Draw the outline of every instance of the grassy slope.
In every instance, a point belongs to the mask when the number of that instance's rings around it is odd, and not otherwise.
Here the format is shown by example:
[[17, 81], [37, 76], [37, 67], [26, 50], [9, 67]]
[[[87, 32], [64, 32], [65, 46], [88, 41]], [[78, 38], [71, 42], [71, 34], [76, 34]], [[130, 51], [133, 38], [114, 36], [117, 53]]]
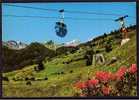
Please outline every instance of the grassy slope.
[[[10, 80], [10, 82], [2, 82], [4, 83], [3, 88], [4, 96], [8, 96], [27, 97], [25, 96], [29, 97], [34, 96], [32, 97], [38, 96], [36, 97], [43, 96], [73, 96], [75, 92], [75, 91], [72, 85], [79, 80], [86, 80], [88, 76], [88, 72], [90, 77], [93, 77], [96, 71], [100, 71], [101, 70], [115, 72], [119, 67], [123, 65], [127, 65], [127, 66], [133, 63], [136, 63], [136, 42], [135, 31], [132, 31], [131, 34], [133, 34], [130, 41], [121, 47], [119, 46], [111, 52], [105, 55], [108, 61], [114, 56], [119, 57], [119, 60], [115, 63], [109, 66], [104, 65], [90, 66], [85, 66], [85, 61], [83, 60], [78, 61], [70, 63], [71, 64], [64, 65], [62, 62], [78, 56], [80, 55], [78, 53], [74, 54], [71, 54], [62, 58], [57, 58], [53, 60], [50, 62], [46, 62], [44, 63], [45, 67], [45, 70], [42, 71], [37, 73], [33, 71], [33, 65], [25, 68], [21, 70], [13, 71], [15, 72], [4, 73], [4, 76], [8, 76], [9, 78], [18, 77], [34, 76], [36, 78], [42, 78], [48, 77], [48, 80], [38, 81], [33, 81], [31, 86], [27, 86], [25, 81], [14, 81]], [[59, 72], [60, 72], [62, 71], [66, 74], [58, 75], [54, 73]], [[70, 73], [71, 70], [73, 70], [73, 73]]]

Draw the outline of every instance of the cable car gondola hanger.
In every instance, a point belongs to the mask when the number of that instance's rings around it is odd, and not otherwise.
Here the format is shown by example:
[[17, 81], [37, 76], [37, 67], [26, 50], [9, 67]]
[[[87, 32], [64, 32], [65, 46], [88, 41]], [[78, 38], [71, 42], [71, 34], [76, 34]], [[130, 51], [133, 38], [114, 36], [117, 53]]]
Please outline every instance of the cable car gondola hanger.
[[61, 37], [65, 37], [67, 33], [67, 27], [65, 23], [64, 22], [64, 9], [60, 9], [62, 10], [59, 10], [60, 14], [60, 21], [56, 22], [55, 28], [56, 34], [57, 36]]

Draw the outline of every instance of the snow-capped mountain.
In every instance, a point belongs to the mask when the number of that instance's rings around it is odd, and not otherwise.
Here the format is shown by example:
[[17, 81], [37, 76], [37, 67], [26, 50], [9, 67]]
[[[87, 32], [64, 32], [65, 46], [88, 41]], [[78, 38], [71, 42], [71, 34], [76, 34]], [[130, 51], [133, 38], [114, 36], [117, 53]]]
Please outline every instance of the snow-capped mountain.
[[5, 42], [3, 40], [2, 45], [4, 45], [10, 48], [11, 49], [18, 49], [16, 50], [22, 49], [28, 46], [27, 45], [27, 44], [24, 43], [19, 41], [10, 40]]
[[75, 47], [80, 44], [80, 41], [78, 40], [73, 40], [68, 42], [67, 42], [63, 45], [66, 46], [70, 46]]

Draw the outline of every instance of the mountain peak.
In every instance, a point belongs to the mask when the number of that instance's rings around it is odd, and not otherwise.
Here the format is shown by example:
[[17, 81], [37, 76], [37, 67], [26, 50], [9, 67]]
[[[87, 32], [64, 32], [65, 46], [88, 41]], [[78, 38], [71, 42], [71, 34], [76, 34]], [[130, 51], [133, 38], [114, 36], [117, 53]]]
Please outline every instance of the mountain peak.
[[24, 48], [27, 47], [27, 44], [24, 43], [20, 41], [11, 40], [4, 42], [3, 40], [2, 45], [9, 47], [7, 48], [19, 50]]

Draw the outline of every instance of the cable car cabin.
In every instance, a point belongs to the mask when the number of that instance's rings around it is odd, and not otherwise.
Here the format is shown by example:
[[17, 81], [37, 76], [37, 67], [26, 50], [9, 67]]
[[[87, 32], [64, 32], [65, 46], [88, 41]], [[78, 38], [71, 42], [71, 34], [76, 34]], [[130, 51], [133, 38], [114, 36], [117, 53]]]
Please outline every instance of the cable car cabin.
[[65, 24], [61, 22], [56, 22], [55, 31], [56, 29], [56, 34], [60, 37], [65, 37], [65, 36], [67, 33], [67, 28], [66, 24]]

